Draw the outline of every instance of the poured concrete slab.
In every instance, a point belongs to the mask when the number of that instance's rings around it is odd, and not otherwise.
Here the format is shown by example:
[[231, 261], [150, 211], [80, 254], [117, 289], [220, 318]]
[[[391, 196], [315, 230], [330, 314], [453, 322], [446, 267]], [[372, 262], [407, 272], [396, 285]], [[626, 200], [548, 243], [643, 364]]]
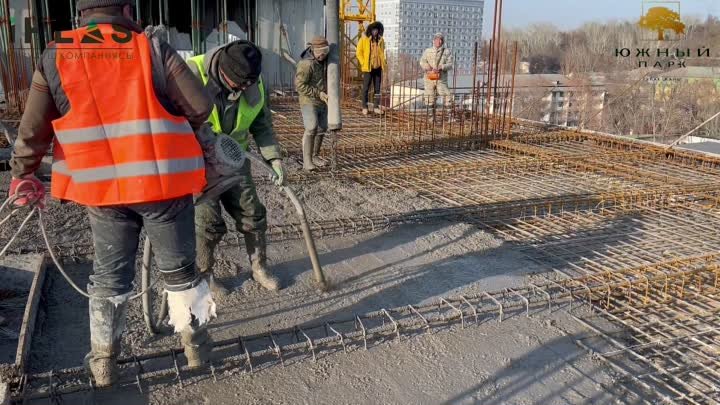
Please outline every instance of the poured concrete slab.
[[10, 256], [0, 259], [0, 309], [2, 309], [5, 322], [2, 328], [4, 336], [0, 344], [0, 364], [9, 365], [21, 372], [25, 371], [39, 303], [45, 276], [45, 256], [40, 254]]

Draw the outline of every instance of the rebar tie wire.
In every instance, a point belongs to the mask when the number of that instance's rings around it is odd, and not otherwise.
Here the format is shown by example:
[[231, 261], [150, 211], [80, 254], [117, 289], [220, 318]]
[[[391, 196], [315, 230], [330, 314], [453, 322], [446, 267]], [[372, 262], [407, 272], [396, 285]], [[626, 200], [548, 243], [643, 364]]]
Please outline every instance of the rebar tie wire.
[[[0, 214], [10, 207], [14, 207], [7, 216], [0, 221], [0, 226], [4, 225], [15, 214], [29, 207], [30, 211], [26, 216], [14, 234], [0, 252], [0, 258], [3, 257], [33, 216], [37, 213], [38, 223], [45, 245], [53, 262], [58, 270], [71, 287], [84, 297], [90, 299], [90, 295], [76, 284], [67, 273], [55, 254], [49, 241], [43, 217], [43, 210], [39, 207], [44, 195], [38, 196], [38, 190], [35, 184], [27, 179], [18, 184], [17, 188], [19, 189], [28, 184], [32, 188], [32, 192], [17, 193], [16, 195], [8, 197], [0, 207]], [[129, 297], [128, 301], [134, 300], [143, 296], [156, 285], [160, 278], [157, 278], [150, 286], [138, 293]], [[21, 198], [29, 199], [27, 207], [21, 207], [14, 205]]]

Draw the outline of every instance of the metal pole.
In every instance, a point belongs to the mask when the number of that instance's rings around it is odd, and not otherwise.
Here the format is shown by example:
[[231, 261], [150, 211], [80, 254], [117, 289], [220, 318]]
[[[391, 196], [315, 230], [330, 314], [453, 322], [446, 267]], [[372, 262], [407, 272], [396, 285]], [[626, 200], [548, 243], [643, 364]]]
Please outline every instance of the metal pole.
[[140, 9], [140, 0], [135, 0], [135, 6], [136, 22], [140, 25], [142, 26], [141, 16]]
[[247, 31], [246, 30], [247, 39], [252, 42], [254, 42], [254, 36], [251, 34], [253, 33], [252, 20], [250, 14], [250, 9], [249, 0], [244, 0], [243, 5], [245, 24]]
[[69, 0], [70, 11], [71, 17], [71, 25], [72, 29], [76, 29], [77, 28], [75, 16], [75, 0]]
[[7, 55], [7, 59], [2, 62], [7, 63], [7, 71], [0, 67], [0, 78], [4, 78], [3, 83], [6, 101], [9, 108], [16, 107], [18, 112], [22, 111], [21, 101], [19, 97], [20, 91], [20, 78], [17, 69], [17, 65], [15, 61], [15, 49], [11, 31], [9, 1], [3, 0], [0, 4], [0, 21], [2, 21], [0, 28], [0, 61], [2, 56], [2, 50]]
[[44, 0], [42, 1], [43, 5], [46, 34], [45, 38], [46, 46], [51, 40], [52, 42], [52, 27], [50, 17], [48, 2], [48, 0]]
[[222, 0], [222, 30], [223, 34], [222, 36], [223, 40], [223, 44], [227, 44], [229, 41], [228, 31], [227, 10], [227, 0]]
[[169, 18], [168, 13], [169, 15], [169, 9], [168, 0], [163, 0], [164, 2], [164, 16], [165, 22], [168, 24], [165, 24], [169, 26]]
[[[473, 79], [471, 95], [471, 111], [470, 115], [471, 125], [470, 136], [476, 136], [473, 130], [473, 125], [475, 118], [476, 100], [477, 96], [476, 92], [477, 82], [477, 74], [478, 52], [478, 42], [476, 41], [474, 45], [472, 71]], [[464, 105], [461, 106], [463, 113], [464, 117]]]
[[709, 123], [713, 120], [718, 117], [720, 117], [720, 112], [718, 112], [710, 118], [684, 135], [679, 138], [668, 146], [667, 149], [671, 148], [704, 126]]
[[518, 43], [516, 40], [514, 43], [514, 51], [512, 71], [512, 77], [510, 99], [510, 116], [509, 121], [507, 138], [509, 139], [512, 131], [514, 102], [516, 72], [518, 56]]
[[340, 48], [339, 21], [339, 0], [329, 0], [327, 3], [327, 38], [330, 45], [330, 53], [328, 58], [327, 79], [329, 101], [328, 116], [328, 124], [330, 130], [338, 130], [342, 128], [340, 105], [340, 75], [341, 71], [339, 63]]
[[39, 58], [37, 51], [39, 48], [39, 43], [37, 29], [37, 23], [35, 20], [36, 13], [34, 12], [35, 6], [35, 2], [31, 0], [27, 0], [28, 13], [28, 17], [30, 25], [31, 35], [30, 39], [31, 59], [33, 72], [36, 68], [36, 64]]
[[[337, 132], [342, 129], [342, 121], [340, 104], [341, 76], [341, 71], [339, 60], [341, 50], [340, 43], [339, 0], [328, 0], [326, 4], [326, 23], [327, 37], [330, 47], [330, 53], [328, 57], [327, 76], [328, 98], [328, 129], [330, 130], [333, 145], [337, 145]], [[333, 148], [332, 161], [332, 168], [335, 169], [336, 165], [336, 148]]]
[[215, 10], [218, 24], [217, 25], [217, 44], [219, 45], [221, 42], [221, 29], [222, 21], [220, 4], [220, 0], [216, 0], [216, 8]]
[[200, 23], [198, 27], [199, 35], [199, 45], [200, 53], [205, 53], [207, 49], [206, 48], [207, 44], [203, 29], [206, 19], [207, 13], [205, 2], [205, 0], [200, 0], [199, 6], [201, 10], [199, 14], [200, 14], [199, 19]]
[[196, 56], [198, 53], [197, 46], [196, 41], [197, 43], [196, 26], [196, 0], [190, 0], [191, 16], [191, 49]]
[[164, 0], [164, 17], [166, 24], [167, 42], [171, 44], [170, 37], [170, 30], [168, 13], [169, 9], [168, 4], [168, 0]]

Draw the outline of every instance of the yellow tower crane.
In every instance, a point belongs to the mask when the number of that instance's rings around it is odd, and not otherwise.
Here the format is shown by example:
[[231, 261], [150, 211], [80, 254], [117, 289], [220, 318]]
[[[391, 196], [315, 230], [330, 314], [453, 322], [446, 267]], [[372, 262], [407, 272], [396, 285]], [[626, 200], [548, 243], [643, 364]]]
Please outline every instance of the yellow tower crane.
[[341, 0], [340, 5], [340, 18], [343, 46], [343, 53], [341, 59], [342, 67], [343, 99], [346, 100], [355, 98], [351, 91], [355, 91], [359, 90], [357, 83], [361, 81], [361, 73], [358, 62], [355, 56], [356, 47], [361, 36], [369, 24], [376, 20], [376, 0]]

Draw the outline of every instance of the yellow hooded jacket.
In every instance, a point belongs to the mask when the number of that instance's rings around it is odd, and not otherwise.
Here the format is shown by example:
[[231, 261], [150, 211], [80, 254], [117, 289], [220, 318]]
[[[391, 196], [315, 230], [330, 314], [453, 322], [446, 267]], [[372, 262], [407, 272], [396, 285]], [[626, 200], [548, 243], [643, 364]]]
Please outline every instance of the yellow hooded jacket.
[[371, 72], [371, 57], [370, 53], [371, 49], [371, 42], [370, 33], [373, 28], [379, 28], [380, 32], [380, 38], [378, 43], [380, 54], [379, 54], [381, 65], [383, 70], [386, 70], [385, 42], [382, 36], [384, 30], [382, 24], [378, 22], [374, 22], [368, 26], [366, 32], [361, 36], [356, 49], [356, 56], [359, 62], [360, 66], [362, 72]]

